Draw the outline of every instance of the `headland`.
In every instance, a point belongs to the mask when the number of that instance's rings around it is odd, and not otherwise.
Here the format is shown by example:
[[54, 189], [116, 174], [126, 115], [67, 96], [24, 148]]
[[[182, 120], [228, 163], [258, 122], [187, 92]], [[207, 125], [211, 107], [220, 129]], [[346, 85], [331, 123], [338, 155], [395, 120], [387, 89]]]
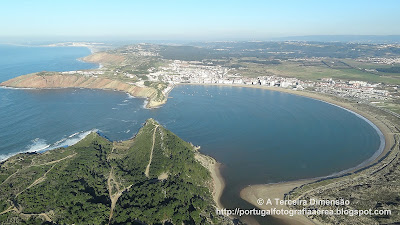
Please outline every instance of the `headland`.
[[1, 83], [0, 86], [16, 88], [27, 88], [46, 89], [69, 88], [86, 88], [91, 89], [114, 90], [124, 92], [135, 97], [144, 98], [148, 99], [146, 107], [151, 108], [158, 107], [166, 102], [166, 97], [160, 94], [156, 88], [142, 86], [142, 87], [124, 82], [116, 79], [112, 79], [104, 77], [99, 77], [75, 75], [68, 75], [60, 73], [54, 73], [40, 72], [42, 73], [37, 73], [20, 76]]
[[171, 132], [162, 127], [155, 119], [148, 119], [134, 138], [125, 141], [113, 142], [107, 139], [97, 132], [93, 132], [74, 145], [50, 150], [43, 153], [24, 153], [13, 156], [0, 164], [0, 221], [15, 221], [19, 224], [63, 223], [114, 224], [125, 224], [133, 222], [143, 224], [161, 223], [167, 221], [174, 224], [188, 223], [193, 224], [216, 224], [233, 225], [232, 219], [222, 215], [216, 215], [214, 199], [211, 194], [220, 192], [219, 187], [215, 187], [215, 178], [213, 166], [217, 164], [215, 160], [210, 157], [203, 155], [192, 145], [184, 141]]

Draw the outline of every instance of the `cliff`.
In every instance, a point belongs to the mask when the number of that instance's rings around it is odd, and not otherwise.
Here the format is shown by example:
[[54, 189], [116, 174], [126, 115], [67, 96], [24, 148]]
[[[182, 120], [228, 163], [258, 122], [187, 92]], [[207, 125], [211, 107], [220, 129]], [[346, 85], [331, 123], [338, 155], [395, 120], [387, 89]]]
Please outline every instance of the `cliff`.
[[166, 101], [166, 97], [158, 90], [152, 87], [140, 87], [133, 84], [104, 77], [100, 77], [77, 75], [73, 75], [57, 73], [51, 73], [51, 75], [40, 75], [43, 73], [35, 73], [17, 77], [7, 81], [0, 83], [0, 86], [19, 88], [36, 88], [40, 89], [53, 88], [85, 88], [94, 89], [115, 90], [124, 92], [136, 97], [148, 98], [147, 107], [152, 108], [164, 104]]

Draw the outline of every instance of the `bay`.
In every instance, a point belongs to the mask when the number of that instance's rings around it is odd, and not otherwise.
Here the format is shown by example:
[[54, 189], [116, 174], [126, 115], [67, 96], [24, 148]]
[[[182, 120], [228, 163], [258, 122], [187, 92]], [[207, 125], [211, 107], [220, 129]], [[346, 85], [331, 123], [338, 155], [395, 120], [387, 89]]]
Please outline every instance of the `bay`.
[[[201, 147], [201, 152], [210, 155], [223, 164], [222, 173], [227, 185], [221, 200], [226, 208], [249, 206], [240, 199], [239, 193], [242, 188], [250, 184], [261, 184], [324, 176], [353, 167], [370, 158], [379, 147], [380, 138], [375, 129], [364, 120], [350, 112], [330, 104], [304, 97], [267, 90], [235, 87], [183, 85], [174, 88], [167, 103], [162, 107], [150, 110], [144, 108], [144, 99], [134, 98], [122, 92], [79, 89], [68, 89], [46, 90], [0, 88], [0, 160], [16, 153], [49, 149], [74, 144], [92, 131], [97, 130], [112, 140], [124, 140], [132, 137], [148, 118], [153, 118], [185, 140]], [[63, 71], [95, 68], [97, 65], [84, 63], [75, 59], [91, 54], [86, 48], [0, 46], [0, 82], [20, 75], [44, 70], [51, 71]]]

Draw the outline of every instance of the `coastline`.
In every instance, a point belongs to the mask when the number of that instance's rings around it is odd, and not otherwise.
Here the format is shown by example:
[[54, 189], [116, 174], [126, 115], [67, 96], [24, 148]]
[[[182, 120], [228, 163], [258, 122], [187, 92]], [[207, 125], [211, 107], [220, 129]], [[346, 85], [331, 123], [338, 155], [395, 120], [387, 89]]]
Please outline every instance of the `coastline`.
[[14, 89], [19, 90], [17, 89], [24, 90], [48, 90], [69, 89], [88, 89], [95, 90], [112, 91], [116, 91], [121, 92], [127, 94], [132, 97], [136, 98], [140, 98], [144, 99], [144, 108], [149, 109], [153, 109], [161, 107], [161, 106], [167, 102], [166, 98], [165, 100], [160, 102], [156, 101], [154, 101], [149, 97], [140, 96], [136, 96], [131, 93], [127, 91], [114, 89], [106, 88], [98, 88], [78, 87], [46, 87], [42, 88], [38, 87], [18, 87], [3, 85], [3, 83], [0, 83], [0, 88], [7, 89]]
[[[339, 172], [339, 174], [333, 174], [337, 176], [346, 172], [355, 171], [363, 167], [364, 168], [380, 160], [390, 150], [390, 146], [394, 143], [390, 134], [390, 131], [383, 122], [371, 114], [357, 109], [351, 103], [343, 102], [333, 99], [334, 96], [331, 97], [314, 93], [274, 87], [249, 85], [219, 84], [176, 84], [179, 85], [192, 85], [217, 86], [238, 87], [263, 89], [298, 95], [301, 96], [310, 98], [340, 107], [351, 112], [361, 116], [369, 121], [377, 127], [381, 131], [385, 141], [385, 145], [383, 151], [374, 159], [365, 163], [366, 161], [355, 167]], [[276, 198], [283, 199], [284, 195], [295, 188], [308, 183], [315, 181], [320, 178], [309, 178], [311, 179], [298, 180], [273, 184], [263, 184], [251, 185], [243, 189], [240, 194], [241, 198], [258, 207], [256, 201], [259, 196], [265, 198], [269, 195], [265, 193], [270, 193], [271, 199]], [[223, 178], [220, 173], [220, 169], [221, 165], [213, 159], [206, 168], [209, 170], [213, 181], [213, 197], [217, 207], [222, 208], [222, 204], [219, 201], [225, 186]], [[293, 219], [302, 224], [308, 224], [305, 222], [312, 222], [305, 217], [295, 218], [297, 217], [289, 217], [289, 220], [293, 222]], [[148, 101], [145, 107], [152, 108], [161, 106], [167, 101], [167, 97], [164, 102], [159, 102], [155, 105], [150, 106]], [[91, 88], [96, 89], [111, 90], [105, 88]], [[34, 88], [37, 89], [54, 89], [52, 88]], [[279, 218], [286, 221], [288, 217]], [[121, 90], [123, 92], [130, 94], [132, 93]], [[5, 88], [11, 88], [13, 87], [2, 86]], [[173, 86], [166, 95], [173, 89]], [[63, 89], [67, 87], [59, 87]]]
[[[376, 130], [381, 132], [384, 138], [384, 145], [382, 150], [372, 161], [371, 159], [373, 156], [358, 165], [354, 167], [325, 176], [316, 178], [325, 178], [333, 176], [341, 175], [345, 172], [352, 172], [360, 169], [370, 165], [378, 161], [387, 153], [394, 142], [393, 142], [390, 129], [380, 120], [376, 116], [356, 108], [349, 102], [343, 102], [333, 99], [334, 96], [330, 96], [309, 92], [302, 91], [298, 91], [290, 89], [276, 87], [249, 85], [221, 84], [178, 84], [181, 85], [187, 85], [218, 86], [235, 87], [250, 88], [263, 89], [268, 90], [297, 95], [303, 97], [311, 98], [311, 99], [324, 102], [343, 109], [361, 117], [363, 119], [370, 122], [369, 124]], [[369, 161], [369, 163], [365, 164], [366, 161]], [[315, 179], [314, 177], [309, 179]], [[380, 149], [376, 150], [379, 151]]]
[[65, 75], [59, 74], [47, 76], [40, 76], [36, 73], [31, 73], [33, 74], [22, 75], [0, 83], [0, 87], [8, 88], [31, 89], [56, 89], [79, 88], [120, 91], [129, 94], [134, 97], [145, 98], [147, 101], [146, 107], [150, 109], [158, 107], [166, 103], [167, 97], [161, 100], [157, 99], [157, 90], [150, 87], [141, 87], [119, 81], [106, 78], [87, 77], [72, 75]]
[[[284, 195], [289, 192], [295, 188], [300, 186], [318, 180], [316, 179], [310, 179], [298, 180], [292, 181], [275, 183], [267, 184], [262, 184], [250, 185], [240, 191], [240, 197], [254, 206], [260, 209], [267, 210], [271, 210], [274, 208], [278, 210], [282, 209], [285, 210], [289, 210], [288, 206], [282, 205], [275, 205], [275, 199], [278, 198], [283, 201]], [[310, 221], [307, 217], [299, 215], [289, 216], [280, 216], [274, 215], [273, 217], [278, 219], [288, 224], [294, 224], [303, 225], [316, 224], [315, 221]], [[265, 204], [261, 206], [257, 204], [257, 199], [262, 199], [266, 202], [268, 198], [273, 203], [270, 205], [265, 205]], [[259, 223], [251, 223], [249, 220], [249, 224], [253, 225]]]
[[214, 163], [211, 170], [210, 169], [211, 176], [213, 180], [214, 184], [214, 190], [213, 197], [217, 207], [221, 209], [223, 208], [223, 206], [220, 201], [223, 191], [225, 187], [225, 183], [221, 174], [220, 175], [220, 170], [221, 164], [217, 162], [215, 163]]
[[[263, 209], [279, 208], [288, 209], [288, 207], [284, 206], [271, 205], [267, 206], [265, 205], [261, 207], [257, 203], [257, 199], [261, 198], [266, 199], [270, 198], [272, 200], [276, 198], [283, 199], [286, 194], [298, 187], [326, 178], [331, 178], [338, 177], [361, 170], [377, 163], [386, 156], [395, 142], [390, 130], [385, 123], [378, 119], [376, 115], [360, 110], [347, 101], [339, 101], [341, 98], [333, 99], [336, 97], [310, 92], [294, 90], [276, 87], [249, 85], [221, 84], [178, 84], [181, 85], [226, 86], [227, 87], [255, 88], [281, 92], [309, 98], [339, 107], [350, 112], [363, 119], [376, 129], [379, 136], [379, 131], [383, 136], [383, 141], [381, 138], [381, 144], [384, 140], [384, 145], [382, 150], [378, 149], [371, 157], [354, 167], [332, 174], [322, 177], [311, 178], [284, 182], [264, 184], [249, 185], [249, 186], [241, 190], [240, 195], [241, 198], [258, 208]], [[318, 221], [311, 220], [304, 216], [273, 216], [276, 218], [280, 219], [286, 223], [307, 224], [319, 224]]]
[[222, 209], [223, 207], [220, 201], [220, 198], [225, 187], [225, 183], [223, 178], [220, 173], [220, 171], [221, 163], [217, 162], [215, 159], [209, 156], [200, 153], [197, 148], [195, 155], [196, 160], [198, 160], [203, 166], [209, 170], [211, 178], [212, 183], [210, 184], [210, 188], [212, 192], [213, 199], [216, 204], [217, 209]]

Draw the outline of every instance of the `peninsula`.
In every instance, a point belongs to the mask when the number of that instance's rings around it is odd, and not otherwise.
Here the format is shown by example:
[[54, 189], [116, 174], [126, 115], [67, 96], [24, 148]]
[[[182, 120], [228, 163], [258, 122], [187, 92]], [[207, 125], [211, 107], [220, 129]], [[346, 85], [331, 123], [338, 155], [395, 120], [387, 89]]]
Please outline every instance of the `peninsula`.
[[112, 90], [121, 91], [131, 95], [131, 96], [144, 98], [148, 99], [147, 107], [151, 108], [159, 106], [166, 102], [166, 97], [160, 92], [158, 88], [161, 88], [162, 84], [158, 86], [152, 87], [140, 86], [130, 83], [124, 82], [120, 80], [107, 78], [108, 77], [99, 77], [76, 75], [75, 74], [67, 75], [62, 73], [48, 72], [41, 72], [20, 76], [4, 82], [0, 84], [2, 86], [18, 88], [32, 88], [43, 89], [66, 88], [86, 88], [93, 89]]
[[28, 153], [15, 155], [0, 164], [0, 222], [16, 224], [41, 224], [47, 223], [66, 224], [155, 224], [161, 223], [183, 224], [233, 224], [232, 219], [214, 214], [216, 205], [211, 193], [218, 193], [212, 175], [213, 168], [216, 164], [215, 160], [198, 152], [197, 148], [186, 142], [164, 128], [153, 119], [149, 119], [133, 139], [117, 142], [111, 142], [97, 133], [92, 133], [73, 146], [51, 150], [43, 153]]
[[[95, 53], [81, 59], [87, 62], [101, 64], [100, 68], [92, 70], [59, 72], [41, 72], [17, 78], [1, 83], [0, 86], [23, 88], [84, 88], [107, 89], [122, 91], [137, 97], [148, 98], [148, 108], [160, 106], [166, 102], [170, 91], [176, 84], [199, 84], [238, 85], [272, 87], [278, 87], [293, 90], [314, 91], [357, 100], [390, 110], [396, 113], [400, 113], [400, 107], [397, 103], [400, 97], [397, 87], [400, 83], [398, 70], [400, 63], [399, 59], [398, 46], [389, 44], [348, 44], [288, 42], [245, 42], [231, 43], [220, 42], [216, 43], [198, 43], [188, 46], [179, 46], [148, 44], [129, 45]], [[315, 47], [320, 50], [315, 53]]]
[[167, 99], [168, 92], [172, 89], [172, 85], [157, 81], [148, 81], [142, 73], [146, 74], [148, 71], [142, 68], [135, 70], [135, 75], [122, 72], [117, 68], [127, 68], [146, 67], [149, 60], [156, 60], [149, 56], [143, 56], [133, 53], [128, 56], [112, 52], [99, 52], [80, 59], [90, 63], [96, 63], [101, 65], [99, 69], [83, 71], [53, 72], [49, 72], [45, 71], [21, 76], [12, 79], [1, 83], [0, 86], [19, 88], [32, 88], [43, 89], [66, 88], [84, 88], [93, 89], [114, 90], [124, 92], [132, 96], [147, 99], [146, 107], [151, 108], [157, 107], [165, 103]]

